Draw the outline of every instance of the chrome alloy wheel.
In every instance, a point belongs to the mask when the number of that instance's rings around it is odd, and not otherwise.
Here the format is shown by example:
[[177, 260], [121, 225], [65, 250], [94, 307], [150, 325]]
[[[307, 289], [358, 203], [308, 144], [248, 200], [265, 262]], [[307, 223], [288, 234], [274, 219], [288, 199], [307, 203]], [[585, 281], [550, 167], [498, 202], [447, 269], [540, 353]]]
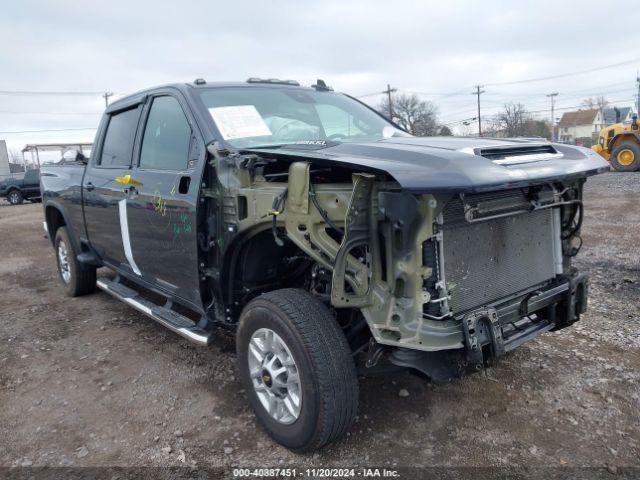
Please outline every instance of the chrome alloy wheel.
[[277, 333], [267, 328], [261, 328], [254, 332], [249, 342], [248, 355], [248, 364], [252, 385], [261, 403], [270, 416], [278, 422], [284, 424], [292, 424], [299, 418], [302, 402], [302, 393], [299, 373], [294, 359], [287, 345]]
[[58, 247], [57, 251], [61, 275], [65, 283], [69, 284], [71, 277], [71, 273], [69, 261], [68, 257], [68, 253], [66, 245], [64, 241], [60, 240], [58, 243]]
[[10, 204], [15, 205], [19, 204], [20, 200], [20, 196], [18, 192], [14, 190], [14, 191], [11, 192], [8, 197], [8, 200]]

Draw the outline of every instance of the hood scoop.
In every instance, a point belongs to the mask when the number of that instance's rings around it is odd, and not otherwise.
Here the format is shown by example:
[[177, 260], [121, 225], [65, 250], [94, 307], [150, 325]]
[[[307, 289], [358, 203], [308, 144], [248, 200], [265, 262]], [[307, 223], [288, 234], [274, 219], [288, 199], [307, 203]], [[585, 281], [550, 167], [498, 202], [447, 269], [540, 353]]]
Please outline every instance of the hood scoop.
[[564, 155], [559, 152], [550, 144], [544, 144], [532, 145], [525, 145], [497, 147], [485, 147], [475, 148], [473, 153], [490, 160], [499, 165], [512, 165], [560, 158]]

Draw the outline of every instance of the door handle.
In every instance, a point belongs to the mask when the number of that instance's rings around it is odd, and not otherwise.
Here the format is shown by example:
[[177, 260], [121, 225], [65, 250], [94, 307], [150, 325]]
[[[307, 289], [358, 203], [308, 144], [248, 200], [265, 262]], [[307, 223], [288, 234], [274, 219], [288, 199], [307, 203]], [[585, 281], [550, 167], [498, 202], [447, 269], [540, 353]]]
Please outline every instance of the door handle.
[[95, 186], [90, 182], [85, 185], [85, 189], [88, 191], [93, 191], [95, 188]]
[[125, 194], [126, 195], [130, 198], [134, 198], [138, 193], [137, 188], [136, 190], [135, 186], [131, 186], [129, 187], [128, 187], [123, 190]]

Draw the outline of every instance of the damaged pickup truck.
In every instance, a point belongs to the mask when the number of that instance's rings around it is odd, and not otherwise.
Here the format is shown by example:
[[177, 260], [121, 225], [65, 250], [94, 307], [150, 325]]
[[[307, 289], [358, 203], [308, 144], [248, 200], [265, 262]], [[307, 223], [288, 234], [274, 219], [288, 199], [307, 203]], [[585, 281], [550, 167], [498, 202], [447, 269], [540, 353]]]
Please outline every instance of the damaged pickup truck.
[[[97, 286], [173, 331], [201, 345], [209, 345], [218, 328], [236, 329], [238, 369], [250, 404], [267, 431], [278, 442], [297, 451], [314, 450], [346, 434], [355, 418], [358, 400], [358, 375], [395, 366], [420, 372], [439, 383], [482, 369], [483, 365], [543, 333], [576, 323], [587, 306], [587, 278], [570, 264], [581, 247], [580, 230], [584, 213], [582, 193], [586, 177], [608, 170], [607, 162], [591, 150], [543, 142], [450, 137], [418, 138], [408, 135], [369, 107], [318, 82], [308, 89], [292, 81], [251, 79], [244, 83], [207, 84], [204, 80], [150, 89], [117, 101], [107, 108], [98, 130], [91, 159], [84, 164], [42, 167], [42, 184], [46, 227], [54, 247], [61, 279], [69, 296], [87, 294]], [[105, 266], [116, 274], [96, 277], [97, 268]]]

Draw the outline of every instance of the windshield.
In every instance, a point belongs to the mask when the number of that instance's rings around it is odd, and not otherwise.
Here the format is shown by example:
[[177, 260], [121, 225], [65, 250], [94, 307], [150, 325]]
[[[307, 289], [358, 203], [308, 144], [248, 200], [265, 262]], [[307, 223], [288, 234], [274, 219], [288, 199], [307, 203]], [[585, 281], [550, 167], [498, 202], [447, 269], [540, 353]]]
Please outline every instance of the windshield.
[[316, 91], [299, 88], [281, 87], [221, 87], [201, 90], [200, 96], [224, 139], [236, 148], [245, 148], [271, 146], [298, 143], [330, 141], [344, 142], [357, 141], [373, 141], [396, 135], [406, 135], [367, 107], [344, 95], [328, 91]]

